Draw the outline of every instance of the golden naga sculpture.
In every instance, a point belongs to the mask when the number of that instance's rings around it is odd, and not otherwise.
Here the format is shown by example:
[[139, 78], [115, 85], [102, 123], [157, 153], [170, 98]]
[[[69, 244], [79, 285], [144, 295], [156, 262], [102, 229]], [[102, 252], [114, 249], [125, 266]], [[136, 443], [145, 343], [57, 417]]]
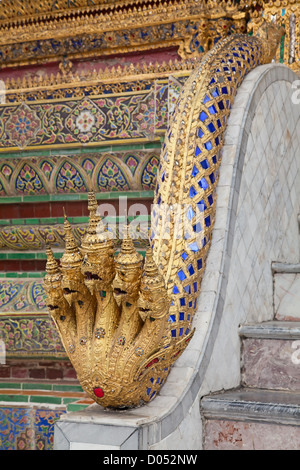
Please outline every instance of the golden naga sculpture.
[[154, 398], [167, 378], [171, 367], [187, 346], [193, 335], [192, 324], [213, 229], [216, 200], [216, 188], [227, 119], [237, 90], [246, 74], [258, 65], [271, 62], [282, 34], [274, 25], [264, 24], [258, 31], [256, 37], [235, 35], [225, 39], [209, 52], [188, 79], [179, 100], [163, 145], [152, 216], [151, 243], [144, 261], [136, 250], [126, 227], [120, 252], [115, 256], [114, 244], [97, 213], [97, 202], [93, 193], [89, 193], [89, 226], [79, 248], [75, 242], [69, 222], [65, 217], [66, 247], [59, 266], [48, 247], [45, 283], [48, 307], [60, 333], [63, 343], [84, 390], [101, 406], [118, 408], [138, 406]]
[[170, 302], [163, 279], [154, 263], [151, 249], [147, 250], [145, 261], [135, 248], [126, 227], [120, 253], [114, 257], [114, 244], [101, 224], [101, 220], [97, 213], [97, 202], [93, 193], [89, 193], [89, 226], [79, 248], [72, 234], [71, 226], [65, 216], [66, 248], [59, 266], [53, 255], [52, 250], [48, 247], [45, 283], [45, 289], [47, 293], [47, 305], [60, 333], [63, 343], [84, 390], [96, 401], [103, 406], [119, 407], [136, 406], [153, 398], [163, 383], [175, 358], [184, 348], [189, 338], [185, 338], [184, 344], [175, 345], [167, 327], [169, 306]]

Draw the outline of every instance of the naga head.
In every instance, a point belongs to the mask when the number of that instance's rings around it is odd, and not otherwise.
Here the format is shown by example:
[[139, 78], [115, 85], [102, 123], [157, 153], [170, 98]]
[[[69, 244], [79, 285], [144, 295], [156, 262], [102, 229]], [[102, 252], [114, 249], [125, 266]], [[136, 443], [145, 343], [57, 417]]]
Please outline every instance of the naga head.
[[142, 272], [142, 255], [138, 253], [129, 234], [129, 227], [125, 226], [125, 232], [121, 247], [120, 252], [115, 259], [116, 271], [116, 275], [113, 284], [114, 297], [119, 306], [124, 302], [132, 304], [136, 302], [138, 298], [140, 283]]
[[140, 293], [138, 301], [139, 314], [144, 322], [148, 317], [151, 321], [163, 318], [169, 309], [170, 301], [167, 294], [167, 291], [163, 277], [159, 274], [158, 269], [153, 259], [152, 249], [148, 248], [145, 259], [145, 263], [141, 280], [140, 289]]
[[89, 193], [89, 203], [88, 207], [90, 212], [89, 220], [89, 224], [81, 245], [81, 252], [83, 256], [81, 271], [84, 277], [84, 281], [92, 295], [96, 291], [106, 291], [111, 289], [111, 284], [115, 276], [114, 253], [114, 244], [109, 236], [109, 232], [105, 231], [99, 215], [97, 215], [97, 211], [98, 205], [94, 193]]
[[82, 255], [73, 235], [71, 226], [65, 214], [65, 220], [64, 224], [65, 228], [65, 251], [61, 259], [62, 284], [61, 284], [64, 296], [70, 306], [76, 300], [79, 294], [85, 295], [85, 285], [83, 281], [83, 276], [81, 271]]
[[284, 29], [281, 27], [271, 22], [265, 21], [258, 29], [255, 36], [259, 38], [262, 42], [263, 54], [263, 62], [266, 64], [271, 62], [274, 58], [279, 44], [281, 39], [284, 34]]
[[50, 312], [57, 313], [58, 309], [61, 307], [64, 300], [63, 295], [61, 284], [62, 277], [58, 263], [55, 259], [52, 251], [50, 247], [47, 247], [46, 252], [47, 256], [46, 271], [46, 275], [44, 279], [44, 286], [47, 296], [47, 306]]

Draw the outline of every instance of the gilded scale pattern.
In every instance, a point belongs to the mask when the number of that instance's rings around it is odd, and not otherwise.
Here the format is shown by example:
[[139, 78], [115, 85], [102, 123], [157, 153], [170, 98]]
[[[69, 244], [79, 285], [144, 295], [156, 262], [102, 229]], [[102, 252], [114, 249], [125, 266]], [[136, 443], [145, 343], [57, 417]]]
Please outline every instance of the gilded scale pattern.
[[75, 369], [82, 386], [93, 399], [102, 406], [118, 408], [138, 406], [153, 399], [159, 391], [175, 361], [184, 350], [193, 335], [192, 323], [213, 228], [219, 166], [226, 124], [236, 92], [246, 74], [255, 66], [272, 61], [282, 32], [273, 26], [265, 24], [258, 31], [256, 37], [237, 35], [225, 39], [209, 52], [194, 73], [189, 77], [181, 94], [162, 149], [160, 168], [156, 185], [155, 207], [152, 216], [151, 246], [147, 251], [144, 265], [126, 229], [120, 251], [116, 256], [113, 243], [101, 223], [94, 194], [90, 193], [89, 207], [90, 213], [89, 226], [79, 248], [76, 244], [69, 221], [65, 218], [66, 248], [59, 267], [49, 247], [45, 281], [48, 308], [60, 332], [64, 346]]

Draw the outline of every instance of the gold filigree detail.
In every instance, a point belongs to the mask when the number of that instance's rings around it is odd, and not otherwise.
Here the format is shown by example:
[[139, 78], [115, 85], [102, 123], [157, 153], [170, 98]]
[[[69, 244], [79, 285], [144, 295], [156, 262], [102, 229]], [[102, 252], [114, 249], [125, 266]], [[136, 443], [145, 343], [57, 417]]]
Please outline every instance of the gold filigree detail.
[[[32, 13], [29, 20], [27, 16], [30, 8], [26, 11], [21, 7], [20, 15], [15, 15], [21, 2], [17, 2], [14, 18], [7, 17], [0, 21], [0, 45], [6, 45], [5, 55], [7, 55], [6, 66], [11, 66], [15, 63], [25, 64], [51, 61], [55, 58], [63, 58], [66, 54], [69, 59], [94, 57], [96, 51], [102, 55], [116, 54], [170, 47], [177, 47], [179, 55], [183, 59], [194, 56], [198, 57], [209, 49], [214, 43], [214, 38], [223, 38], [229, 33], [232, 27], [237, 32], [246, 30], [246, 15], [250, 4], [255, 3], [250, 0], [247, 5], [242, 2], [237, 6], [232, 1], [224, 1], [202, 0], [201, 2], [177, 0], [167, 3], [160, 0], [156, 2], [145, 2], [142, 6], [139, 2], [135, 5], [121, 3], [108, 9], [105, 5], [99, 5], [92, 8], [79, 8], [67, 11], [63, 14], [53, 9], [49, 13], [49, 4], [45, 7], [46, 12], [41, 15]], [[85, 42], [84, 50], [79, 53], [69, 45], [67, 49], [60, 48], [56, 54], [52, 42], [54, 37], [56, 41], [63, 41], [69, 38]], [[191, 44], [197, 34], [203, 51], [199, 51], [197, 46], [191, 49]], [[43, 50], [39, 55], [32, 45], [34, 41], [38, 41], [39, 48]], [[14, 47], [17, 43], [21, 46], [22, 54], [16, 52]], [[98, 44], [93, 50], [88, 46], [93, 40]], [[3, 12], [7, 11], [4, 3]]]

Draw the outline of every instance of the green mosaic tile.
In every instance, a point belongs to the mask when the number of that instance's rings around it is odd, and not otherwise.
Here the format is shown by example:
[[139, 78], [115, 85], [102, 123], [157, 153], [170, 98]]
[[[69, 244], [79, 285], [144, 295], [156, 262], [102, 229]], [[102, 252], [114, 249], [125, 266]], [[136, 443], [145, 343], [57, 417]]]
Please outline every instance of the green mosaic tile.
[[1, 383], [0, 381], [0, 389], [21, 389], [21, 383], [9, 382], [3, 382]]
[[[83, 391], [82, 387], [79, 385], [69, 385], [57, 384], [53, 384], [53, 391], [73, 392], [80, 392], [82, 393]], [[74, 402], [74, 399], [73, 400]]]
[[113, 145], [112, 148], [113, 151], [118, 152], [136, 150], [143, 150], [145, 144], [141, 143], [143, 144], [136, 144], [118, 145]]
[[29, 272], [31, 273], [26, 273], [26, 277], [30, 278], [31, 279], [35, 279], [35, 278], [37, 279], [44, 278], [46, 274], [46, 272]]
[[40, 195], [36, 196], [23, 196], [22, 198], [23, 202], [46, 202], [50, 199], [48, 199], [48, 195]]
[[102, 147], [93, 147], [93, 149], [89, 148], [83, 147], [80, 149], [79, 149], [81, 154], [91, 153], [91, 151], [96, 152], [111, 152], [112, 150], [112, 146], [103, 145]]
[[75, 400], [76, 402], [76, 398], [72, 397], [74, 398], [62, 398], [62, 403], [66, 405], [73, 403]]
[[28, 225], [38, 225], [40, 223], [40, 219], [36, 218], [28, 218], [30, 219], [25, 219], [25, 224]]
[[144, 146], [145, 149], [150, 149], [161, 148], [161, 141], [157, 142], [155, 142], [145, 143]]
[[78, 224], [83, 224], [88, 223], [89, 219], [88, 217], [73, 217], [71, 222], [69, 223]]
[[35, 259], [35, 253], [8, 253], [7, 255], [7, 259], [12, 259], [10, 260], [19, 259]]
[[[54, 201], [52, 202], [59, 201], [71, 201], [76, 200], [76, 201], [80, 200], [80, 196], [82, 195], [76, 194], [52, 194], [54, 195], [50, 195], [50, 201]], [[87, 198], [87, 195], [86, 196]]]
[[14, 395], [0, 394], [0, 402], [18, 402], [27, 403], [29, 397], [26, 395]]
[[46, 273], [45, 271], [39, 272], [34, 271], [32, 272], [26, 272], [20, 273], [10, 272], [4, 273], [6, 272], [0, 272], [0, 279], [6, 278], [15, 279], [40, 279], [45, 277]]
[[11, 219], [10, 222], [13, 225], [24, 225], [25, 223], [25, 219]]
[[[42, 252], [38, 253], [37, 251], [36, 255], [36, 259], [42, 260], [47, 259], [47, 256], [45, 252]], [[54, 254], [53, 252], [55, 258], [57, 259], [61, 257], [63, 253], [54, 252]]]
[[[69, 148], [71, 149], [53, 150], [48, 151], [49, 155], [53, 156], [57, 156], [61, 155], [62, 156], [67, 155], [71, 155], [78, 154], [82, 153], [82, 149], [80, 148]], [[90, 149], [89, 151], [91, 151]]]
[[33, 403], [39, 403], [56, 404], [62, 404], [62, 398], [60, 397], [47, 396], [43, 396], [33, 395], [35, 396], [30, 396], [30, 402]]
[[21, 203], [23, 198], [21, 197], [23, 196], [18, 196], [16, 197], [2, 197], [1, 200], [1, 204], [6, 203]]
[[68, 405], [67, 406], [67, 410], [68, 412], [77, 411], [81, 411], [85, 409], [89, 406], [91, 405], [87, 405], [81, 404], [72, 403]]
[[[44, 225], [56, 223], [56, 219], [50, 218], [44, 218], [40, 220], [43, 225], [44, 223]], [[55, 219], [55, 223], [54, 221]]]
[[[25, 260], [31, 259], [29, 260], [38, 259], [46, 259], [46, 255], [45, 252], [34, 252], [36, 253], [30, 252], [24, 252], [26, 253], [20, 252], [16, 252], [12, 253], [0, 253], [0, 260], [16, 260], [20, 259]], [[57, 260], [58, 259], [62, 256], [63, 252], [54, 252], [54, 256]], [[35, 277], [40, 277], [41, 273], [35, 272], [34, 271]]]
[[[31, 196], [9, 197], [2, 197], [0, 204], [20, 203], [24, 202], [28, 203], [41, 202], [50, 202], [48, 201], [57, 202], [69, 201], [88, 200], [88, 193], [82, 194], [59, 194], [36, 196]], [[140, 191], [138, 192], [134, 191], [124, 192], [115, 191], [111, 192], [106, 192], [96, 193], [96, 198], [100, 200], [103, 199], [115, 199], [126, 196], [128, 198], [145, 198], [154, 197], [154, 191]]]
[[46, 390], [51, 391], [52, 389], [52, 385], [50, 384], [31, 383], [23, 383], [22, 385], [22, 389], [25, 390]]

